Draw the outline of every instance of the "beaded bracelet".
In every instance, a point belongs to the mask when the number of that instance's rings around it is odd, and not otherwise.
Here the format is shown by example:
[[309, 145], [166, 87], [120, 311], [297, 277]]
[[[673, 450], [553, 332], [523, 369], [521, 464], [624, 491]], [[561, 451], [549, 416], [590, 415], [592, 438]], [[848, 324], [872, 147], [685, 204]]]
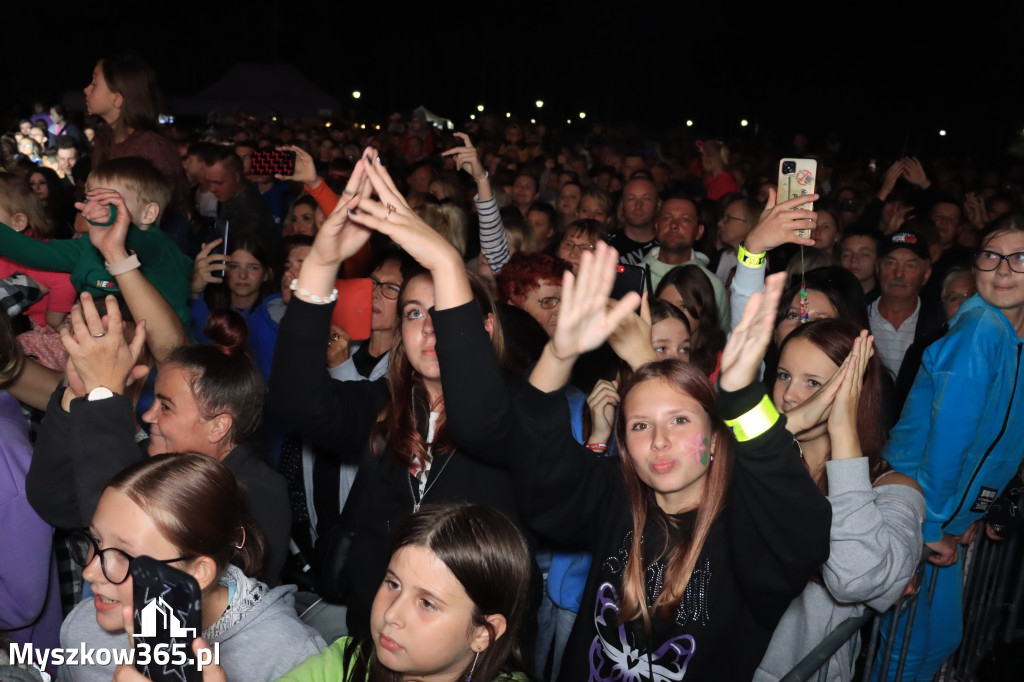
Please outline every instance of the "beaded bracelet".
[[725, 420], [725, 424], [731, 428], [738, 442], [744, 442], [754, 439], [768, 431], [778, 420], [779, 414], [772, 401], [766, 394], [757, 405], [750, 410], [735, 419]]
[[329, 296], [323, 297], [313, 294], [304, 288], [300, 288], [297, 284], [298, 280], [294, 278], [289, 285], [290, 290], [298, 294], [300, 298], [308, 299], [309, 302], [316, 304], [329, 304], [335, 302], [338, 297], [338, 291], [335, 287]]
[[760, 268], [765, 266], [766, 262], [766, 252], [755, 254], [748, 251], [742, 243], [741, 243], [738, 248], [737, 256], [739, 263], [751, 268]]

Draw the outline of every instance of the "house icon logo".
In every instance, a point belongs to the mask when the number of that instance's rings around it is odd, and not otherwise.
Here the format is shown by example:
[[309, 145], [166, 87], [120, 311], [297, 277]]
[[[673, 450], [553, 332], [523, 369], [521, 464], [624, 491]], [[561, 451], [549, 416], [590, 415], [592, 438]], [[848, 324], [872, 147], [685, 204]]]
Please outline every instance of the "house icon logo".
[[149, 602], [141, 611], [141, 630], [138, 636], [143, 637], [155, 637], [159, 629], [168, 632], [171, 638], [187, 638], [196, 636], [196, 628], [183, 628], [173, 609], [160, 596], [157, 599]]

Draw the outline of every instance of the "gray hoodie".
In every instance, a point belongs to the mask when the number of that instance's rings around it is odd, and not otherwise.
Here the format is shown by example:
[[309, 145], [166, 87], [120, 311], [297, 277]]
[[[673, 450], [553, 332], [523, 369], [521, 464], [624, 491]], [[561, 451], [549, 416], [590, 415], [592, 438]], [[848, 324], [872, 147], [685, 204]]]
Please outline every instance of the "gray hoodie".
[[[915, 571], [922, 551], [922, 525], [925, 515], [925, 502], [921, 493], [910, 487], [898, 484], [873, 487], [869, 477], [867, 457], [826, 462], [832, 518], [829, 559], [822, 567], [823, 585], [813, 581], [790, 605], [777, 626], [765, 655], [754, 677], [754, 682], [777, 682], [843, 621], [861, 614], [868, 608], [883, 612], [896, 602]], [[827, 681], [853, 680], [853, 667], [859, 648], [859, 637], [855, 635], [833, 655], [828, 664]]]
[[[229, 679], [256, 682], [275, 680], [304, 660], [319, 653], [326, 645], [319, 633], [306, 625], [297, 617], [294, 607], [295, 585], [281, 586], [271, 589], [265, 584], [247, 576], [237, 567], [230, 565], [221, 580], [222, 584], [235, 585], [228, 608], [217, 622], [202, 633], [208, 643], [220, 643], [220, 663]], [[109, 633], [97, 625], [94, 600], [90, 597], [78, 604], [64, 622], [61, 631], [61, 647], [77, 648], [84, 643], [87, 648], [125, 649], [128, 645], [125, 632]], [[62, 666], [58, 679], [91, 682], [110, 682], [116, 666], [112, 663], [106, 666]]]

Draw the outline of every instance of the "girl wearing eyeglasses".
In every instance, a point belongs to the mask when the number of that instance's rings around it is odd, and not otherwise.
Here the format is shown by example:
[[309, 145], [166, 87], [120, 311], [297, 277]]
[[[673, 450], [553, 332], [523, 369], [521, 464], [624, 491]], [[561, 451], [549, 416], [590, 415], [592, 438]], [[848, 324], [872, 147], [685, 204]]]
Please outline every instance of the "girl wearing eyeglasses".
[[[243, 492], [229, 468], [211, 458], [196, 454], [163, 454], [143, 460], [114, 476], [103, 492], [89, 528], [72, 532], [68, 545], [73, 559], [82, 567], [95, 595], [79, 603], [61, 627], [61, 643], [64, 648], [125, 649], [130, 646], [125, 628], [133, 613], [133, 584], [130, 572], [134, 558], [144, 555], [161, 561], [194, 577], [202, 590], [202, 634], [207, 642], [220, 642], [220, 665], [237, 680], [274, 680], [326, 646], [320, 635], [297, 619], [293, 604], [294, 585], [271, 588], [251, 576], [260, 571], [266, 547], [263, 535], [249, 514]], [[61, 679], [106, 682], [112, 678], [115, 663], [105, 666], [64, 666]]]
[[[958, 545], [970, 543], [970, 529], [1017, 471], [1024, 444], [1024, 343], [1024, 218], [1018, 215], [1004, 217], [984, 234], [973, 264], [978, 293], [960, 305], [947, 334], [927, 349], [898, 424], [893, 429], [885, 456], [895, 470], [915, 478], [923, 488], [928, 511], [923, 528], [925, 544], [933, 551], [923, 584], [928, 585], [933, 571], [938, 571], [934, 600], [919, 600], [903, 680], [930, 679], [958, 644], [962, 633], [961, 598], [963, 563], [958, 561]], [[890, 674], [895, 674], [896, 664], [890, 664]]]

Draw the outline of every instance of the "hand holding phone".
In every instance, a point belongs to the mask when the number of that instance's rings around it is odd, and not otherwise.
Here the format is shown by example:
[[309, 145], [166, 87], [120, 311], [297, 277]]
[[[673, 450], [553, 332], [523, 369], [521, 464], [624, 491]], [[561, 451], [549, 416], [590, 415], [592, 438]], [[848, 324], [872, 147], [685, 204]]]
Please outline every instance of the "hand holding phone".
[[[817, 169], [817, 161], [813, 159], [785, 158], [780, 161], [778, 181], [777, 205], [795, 198], [803, 197], [814, 193], [815, 189]], [[796, 230], [798, 236], [809, 240], [811, 232], [809, 227]], [[808, 202], [797, 206], [798, 209], [813, 211], [813, 202]]]
[[133, 599], [132, 639], [136, 670], [155, 682], [203, 682], [198, 660], [193, 650], [193, 642], [202, 632], [202, 599], [199, 585], [192, 576], [165, 563], [146, 556], [139, 556], [132, 561]]

